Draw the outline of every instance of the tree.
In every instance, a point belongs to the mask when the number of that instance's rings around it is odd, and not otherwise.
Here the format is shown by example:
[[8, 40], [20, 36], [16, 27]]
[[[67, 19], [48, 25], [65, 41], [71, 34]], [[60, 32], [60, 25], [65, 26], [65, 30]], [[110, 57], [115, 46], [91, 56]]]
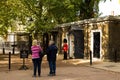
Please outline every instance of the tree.
[[[24, 25], [27, 26], [26, 28], [28, 32], [33, 33], [37, 36], [38, 33], [42, 34], [47, 32], [53, 28], [56, 24], [60, 24], [68, 22], [70, 22], [78, 20], [86, 19], [96, 17], [98, 17], [98, 13], [99, 9], [98, 10], [98, 5], [100, 1], [107, 1], [105, 0], [1, 0], [0, 3], [0, 30], [1, 30], [0, 34], [4, 35], [8, 33], [8, 29], [11, 29], [11, 32], [15, 30], [16, 28], [15, 22], [17, 21], [21, 21], [23, 26]], [[2, 32], [3, 31], [5, 32]]]
[[77, 20], [80, 20], [92, 18], [98, 17], [101, 15], [97, 12], [99, 12], [99, 3], [102, 1], [106, 2], [105, 1], [107, 0], [69, 0], [72, 2], [70, 3], [74, 5], [74, 9], [76, 13], [77, 16], [76, 17]]
[[[24, 10], [27, 9], [21, 4], [20, 0], [15, 1], [17, 0], [3, 0], [1, 1], [0, 2], [0, 35], [2, 35], [5, 39], [7, 36], [8, 32], [14, 32], [16, 29], [16, 23], [15, 25], [16, 21], [20, 21], [19, 20], [23, 22], [24, 22], [24, 18], [25, 20], [24, 16], [26, 16], [24, 13], [28, 10]], [[28, 15], [28, 12], [27, 13]], [[23, 14], [25, 15], [22, 15]]]

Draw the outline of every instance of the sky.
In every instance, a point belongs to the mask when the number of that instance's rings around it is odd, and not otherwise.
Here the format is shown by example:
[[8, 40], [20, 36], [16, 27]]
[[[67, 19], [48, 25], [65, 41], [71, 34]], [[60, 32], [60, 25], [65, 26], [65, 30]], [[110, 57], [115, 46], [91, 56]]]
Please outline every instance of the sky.
[[104, 2], [100, 2], [99, 7], [99, 13], [103, 12], [101, 13], [104, 13], [100, 16], [106, 16], [111, 15], [114, 11], [114, 15], [120, 15], [120, 4], [119, 0], [115, 0], [109, 1], [111, 0], [106, 0], [105, 4]]

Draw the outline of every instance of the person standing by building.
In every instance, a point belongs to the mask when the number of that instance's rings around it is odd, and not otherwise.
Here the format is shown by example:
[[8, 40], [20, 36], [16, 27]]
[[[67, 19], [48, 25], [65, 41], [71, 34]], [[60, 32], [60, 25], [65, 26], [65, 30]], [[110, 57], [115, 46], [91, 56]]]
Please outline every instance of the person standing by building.
[[41, 72], [41, 63], [42, 59], [40, 58], [42, 58], [39, 53], [42, 51], [41, 45], [40, 47], [37, 43], [37, 40], [35, 38], [32, 43], [31, 49], [32, 53], [32, 60], [34, 69], [33, 70], [33, 77], [36, 77], [36, 73], [38, 69], [38, 75], [40, 78]]
[[49, 41], [49, 45], [46, 51], [47, 55], [47, 58], [49, 65], [50, 72], [49, 72], [48, 76], [55, 76], [56, 74], [56, 57], [58, 56], [56, 56], [58, 49], [54, 42], [55, 41]]
[[67, 60], [68, 50], [68, 48], [67, 39], [64, 39], [63, 42], [63, 48], [62, 46], [63, 53], [64, 55], [63, 60]]

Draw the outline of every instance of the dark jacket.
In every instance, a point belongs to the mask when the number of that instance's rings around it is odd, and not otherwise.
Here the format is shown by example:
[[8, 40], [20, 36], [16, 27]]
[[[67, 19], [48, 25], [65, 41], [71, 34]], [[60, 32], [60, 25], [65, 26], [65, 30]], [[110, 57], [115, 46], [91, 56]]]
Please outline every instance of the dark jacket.
[[58, 49], [56, 45], [55, 44], [51, 44], [53, 45], [48, 46], [46, 53], [47, 53], [47, 60], [50, 61], [56, 61], [56, 56]]

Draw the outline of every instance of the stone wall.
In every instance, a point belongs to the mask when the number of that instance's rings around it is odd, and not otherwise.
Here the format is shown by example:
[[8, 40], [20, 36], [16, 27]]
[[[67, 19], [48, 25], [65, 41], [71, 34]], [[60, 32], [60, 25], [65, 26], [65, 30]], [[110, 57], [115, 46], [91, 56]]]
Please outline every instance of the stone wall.
[[60, 31], [62, 36], [59, 36], [62, 38], [59, 40], [64, 40], [62, 39], [66, 37], [66, 39], [68, 35], [67, 35], [70, 31], [70, 26], [76, 25], [79, 26], [84, 33], [84, 58], [90, 58], [90, 51], [93, 50], [93, 33], [97, 31], [100, 32], [100, 59], [103, 60], [114, 60], [115, 56], [115, 51], [117, 51], [117, 59], [120, 60], [120, 37], [119, 39], [120, 31], [120, 17], [116, 16], [105, 16], [107, 17], [96, 18], [88, 19], [80, 21], [73, 22], [69, 23], [62, 24], [57, 27], [62, 28], [60, 29], [59, 30], [63, 29], [61, 30], [63, 31]]

